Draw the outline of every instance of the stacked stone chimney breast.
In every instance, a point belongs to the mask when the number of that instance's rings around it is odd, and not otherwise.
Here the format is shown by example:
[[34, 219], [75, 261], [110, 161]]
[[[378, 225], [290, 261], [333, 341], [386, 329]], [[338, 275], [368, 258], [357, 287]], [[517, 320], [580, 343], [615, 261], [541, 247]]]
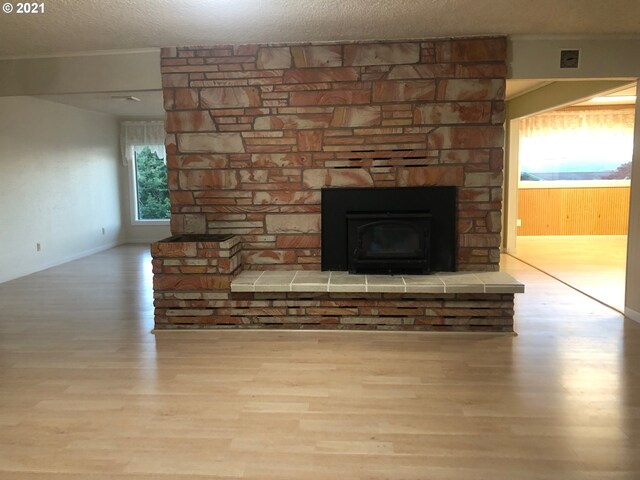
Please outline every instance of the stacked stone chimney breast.
[[166, 141], [173, 234], [232, 233], [242, 241], [241, 263], [244, 270], [320, 269], [320, 193], [322, 188], [355, 187], [457, 186], [457, 270], [491, 271], [498, 270], [501, 218], [506, 38], [500, 37], [390, 42], [272, 45], [230, 45], [162, 49], [162, 76], [166, 114]]

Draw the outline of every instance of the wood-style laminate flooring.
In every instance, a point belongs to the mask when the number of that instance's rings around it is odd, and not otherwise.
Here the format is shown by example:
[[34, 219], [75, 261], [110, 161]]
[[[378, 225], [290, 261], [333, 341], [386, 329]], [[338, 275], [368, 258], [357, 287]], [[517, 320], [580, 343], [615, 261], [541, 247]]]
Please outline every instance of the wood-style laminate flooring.
[[511, 257], [503, 257], [503, 269], [527, 285], [527, 293], [517, 296], [516, 336], [500, 334], [277, 331], [163, 331], [152, 335], [151, 273], [146, 247], [124, 246], [0, 285], [0, 480], [326, 479], [515, 480], [549, 479], [632, 480], [640, 479], [640, 326]]
[[607, 236], [519, 236], [517, 240], [517, 252], [513, 255], [572, 286], [582, 292], [623, 313], [624, 311], [627, 241], [627, 235]]

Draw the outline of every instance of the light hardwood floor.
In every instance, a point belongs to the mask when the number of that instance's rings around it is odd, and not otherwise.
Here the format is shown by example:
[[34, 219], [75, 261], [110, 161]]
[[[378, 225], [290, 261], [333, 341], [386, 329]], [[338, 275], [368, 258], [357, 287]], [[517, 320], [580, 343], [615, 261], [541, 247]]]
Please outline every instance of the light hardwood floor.
[[149, 258], [144, 247], [125, 246], [0, 285], [0, 480], [213, 479], [427, 479], [431, 480], [640, 479], [640, 326], [513, 258], [503, 257], [503, 268], [527, 285], [527, 293], [517, 296], [516, 336], [495, 334], [275, 331], [164, 331], [153, 334]]
[[517, 252], [514, 256], [569, 284], [569, 285], [619, 311], [624, 312], [627, 241], [627, 235], [587, 236], [574, 236], [519, 236], [517, 240]]

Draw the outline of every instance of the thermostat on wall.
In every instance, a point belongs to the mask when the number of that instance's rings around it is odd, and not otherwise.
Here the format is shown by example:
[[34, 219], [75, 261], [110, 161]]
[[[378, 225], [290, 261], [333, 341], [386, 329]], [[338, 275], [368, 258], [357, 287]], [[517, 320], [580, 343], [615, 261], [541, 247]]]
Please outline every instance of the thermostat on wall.
[[560, 55], [560, 68], [579, 68], [579, 62], [580, 50], [561, 50]]

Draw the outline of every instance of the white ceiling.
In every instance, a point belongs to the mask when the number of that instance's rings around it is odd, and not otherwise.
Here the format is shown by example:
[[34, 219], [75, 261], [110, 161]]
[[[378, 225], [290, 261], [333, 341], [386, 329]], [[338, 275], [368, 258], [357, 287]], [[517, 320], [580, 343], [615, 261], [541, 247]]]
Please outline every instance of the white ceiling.
[[527, 35], [547, 35], [640, 34], [640, 1], [634, 0], [297, 0], [43, 0], [45, 12], [28, 14], [0, 13], [0, 56], [30, 56], [103, 50], [229, 43], [325, 41], [382, 39], [397, 39], [496, 34]]

